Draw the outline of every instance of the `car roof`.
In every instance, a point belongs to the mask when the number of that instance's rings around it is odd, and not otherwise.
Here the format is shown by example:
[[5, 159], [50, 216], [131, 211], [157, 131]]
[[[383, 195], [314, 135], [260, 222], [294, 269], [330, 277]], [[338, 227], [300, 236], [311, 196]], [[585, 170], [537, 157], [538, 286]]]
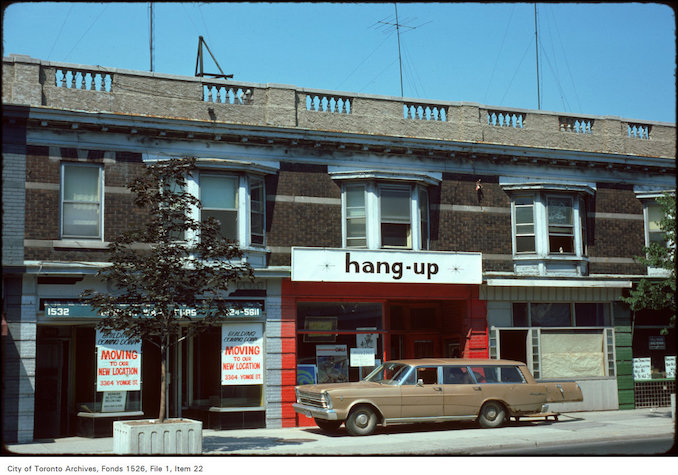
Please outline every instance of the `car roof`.
[[413, 366], [428, 365], [459, 365], [463, 366], [467, 365], [471, 365], [475, 366], [480, 365], [525, 365], [524, 362], [510, 360], [496, 359], [463, 358], [423, 358], [421, 359], [413, 359], [393, 360], [388, 362], [395, 363], [400, 363]]

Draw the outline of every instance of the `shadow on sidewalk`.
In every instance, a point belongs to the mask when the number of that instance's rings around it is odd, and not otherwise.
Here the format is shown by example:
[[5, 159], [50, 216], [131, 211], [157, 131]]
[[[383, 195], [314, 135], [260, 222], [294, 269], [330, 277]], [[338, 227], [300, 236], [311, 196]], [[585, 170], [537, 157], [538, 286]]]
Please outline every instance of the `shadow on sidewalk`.
[[309, 442], [315, 442], [315, 439], [288, 439], [277, 437], [234, 437], [212, 436], [205, 436], [203, 439], [203, 454], [228, 454], [236, 451], [261, 450], [284, 446], [297, 446]]

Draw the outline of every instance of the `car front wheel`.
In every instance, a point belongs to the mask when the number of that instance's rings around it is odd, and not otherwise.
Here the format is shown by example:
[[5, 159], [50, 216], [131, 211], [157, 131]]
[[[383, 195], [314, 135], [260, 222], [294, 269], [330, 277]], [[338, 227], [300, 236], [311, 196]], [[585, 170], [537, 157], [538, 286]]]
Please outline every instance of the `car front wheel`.
[[317, 426], [324, 431], [332, 433], [336, 431], [339, 427], [341, 425], [341, 421], [329, 420], [318, 419], [314, 419]]
[[491, 401], [484, 404], [481, 409], [478, 420], [479, 425], [484, 428], [495, 428], [501, 426], [504, 422], [506, 415], [503, 405], [497, 402]]
[[373, 409], [367, 406], [360, 406], [351, 412], [345, 424], [349, 434], [356, 436], [367, 435], [371, 434], [375, 429], [377, 422], [377, 417]]

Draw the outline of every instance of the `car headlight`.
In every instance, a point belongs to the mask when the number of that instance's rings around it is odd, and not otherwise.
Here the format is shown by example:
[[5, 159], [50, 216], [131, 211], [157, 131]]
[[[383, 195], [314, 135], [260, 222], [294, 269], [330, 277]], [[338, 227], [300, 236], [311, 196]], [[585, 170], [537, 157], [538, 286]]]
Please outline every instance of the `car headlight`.
[[332, 407], [332, 401], [330, 396], [328, 392], [323, 392], [321, 395], [321, 399], [325, 408], [331, 409]]
[[301, 399], [299, 389], [295, 387], [295, 393], [296, 401], [297, 403], [301, 403]]

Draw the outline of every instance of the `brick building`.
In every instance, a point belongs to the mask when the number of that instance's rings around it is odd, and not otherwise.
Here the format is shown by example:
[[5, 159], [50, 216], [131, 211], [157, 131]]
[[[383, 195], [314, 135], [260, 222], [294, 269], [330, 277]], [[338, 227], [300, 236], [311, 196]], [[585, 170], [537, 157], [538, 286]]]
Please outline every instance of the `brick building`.
[[[142, 219], [125, 184], [148, 163], [172, 157], [197, 157], [199, 170], [187, 187], [204, 202], [202, 213], [220, 218], [225, 233], [239, 242], [255, 271], [256, 281], [238, 284], [226, 298], [250, 310], [236, 311], [221, 327], [182, 342], [171, 354], [170, 415], [200, 418], [210, 427], [283, 427], [309, 423], [291, 410], [296, 382], [358, 379], [371, 368], [350, 365], [351, 350], [361, 346], [373, 351], [375, 362], [403, 357], [441, 356], [500, 357], [525, 361], [538, 379], [576, 379], [584, 389], [584, 402], [560, 407], [564, 410], [618, 409], [639, 405], [639, 393], [662, 397], [651, 384], [676, 388], [670, 360], [675, 361], [675, 332], [662, 340], [663, 314], [633, 315], [619, 298], [641, 278], [656, 274], [633, 260], [656, 235], [656, 196], [675, 189], [675, 124], [517, 109], [498, 109], [473, 103], [433, 102], [190, 77], [50, 62], [14, 55], [3, 59], [3, 439], [29, 442], [33, 438], [105, 433], [114, 419], [155, 416], [159, 376], [154, 370], [160, 354], [151, 345], [141, 344], [140, 387], [126, 392], [102, 390], [97, 381], [97, 316], [78, 302], [84, 288], [105, 289], [95, 274], [106, 262], [106, 245], [116, 234]], [[229, 330], [250, 331], [263, 344], [262, 384], [226, 384], [219, 368], [225, 356], [220, 342]], [[646, 365], [650, 380], [634, 381], [633, 360]]]

